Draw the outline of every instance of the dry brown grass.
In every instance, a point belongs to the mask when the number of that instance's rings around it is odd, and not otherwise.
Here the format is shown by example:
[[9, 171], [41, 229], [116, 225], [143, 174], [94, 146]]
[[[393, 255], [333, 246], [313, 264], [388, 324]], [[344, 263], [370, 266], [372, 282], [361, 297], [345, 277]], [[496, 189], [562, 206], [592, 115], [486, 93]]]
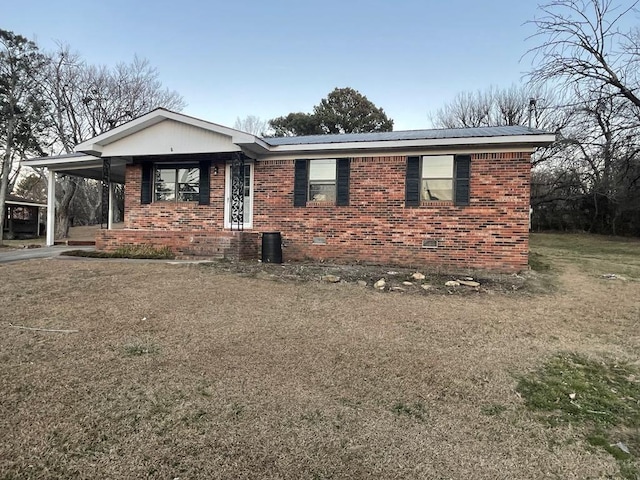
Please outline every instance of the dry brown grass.
[[[559, 292], [540, 296], [504, 294], [468, 296], [385, 294], [347, 284], [281, 282], [240, 276], [201, 266], [60, 259], [0, 265], [0, 433], [0, 478], [430, 478], [519, 479], [616, 477], [616, 460], [581, 441], [575, 426], [548, 427], [532, 418], [515, 391], [518, 375], [530, 371], [559, 350], [636, 361], [640, 352], [640, 282], [605, 281], [568, 263], [562, 264]], [[79, 329], [80, 333], [64, 334], [17, 330], [8, 323], [41, 327]]]

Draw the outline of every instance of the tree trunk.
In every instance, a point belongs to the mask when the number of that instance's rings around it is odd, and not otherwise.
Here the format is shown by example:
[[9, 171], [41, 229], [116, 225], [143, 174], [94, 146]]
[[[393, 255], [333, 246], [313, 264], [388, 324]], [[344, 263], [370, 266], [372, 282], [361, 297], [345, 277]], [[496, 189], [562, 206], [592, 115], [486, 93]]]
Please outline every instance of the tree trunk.
[[9, 177], [12, 165], [13, 135], [15, 121], [11, 116], [8, 120], [7, 131], [7, 137], [5, 153], [2, 166], [2, 170], [0, 173], [0, 246], [3, 245], [4, 230], [4, 226], [6, 210], [6, 198], [8, 193]]
[[75, 177], [67, 176], [61, 181], [62, 198], [58, 204], [56, 210], [56, 219], [55, 238], [68, 238], [69, 233], [69, 229], [71, 225], [70, 210], [71, 203], [77, 188], [77, 180]]

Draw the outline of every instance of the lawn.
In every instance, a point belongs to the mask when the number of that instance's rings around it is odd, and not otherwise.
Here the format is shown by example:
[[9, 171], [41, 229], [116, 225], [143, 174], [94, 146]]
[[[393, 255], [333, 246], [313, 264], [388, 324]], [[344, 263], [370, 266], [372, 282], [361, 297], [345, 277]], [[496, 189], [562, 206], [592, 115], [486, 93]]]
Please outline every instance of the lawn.
[[[223, 478], [326, 479], [330, 478], [447, 479], [633, 478], [638, 471], [637, 416], [640, 346], [640, 242], [582, 236], [533, 235], [532, 248], [542, 272], [531, 277], [549, 279], [547, 292], [490, 290], [459, 296], [446, 291], [381, 292], [349, 282], [297, 281], [276, 276], [233, 273], [219, 267], [69, 258], [0, 265], [0, 433], [0, 478], [160, 478], [164, 479]], [[591, 410], [583, 396], [603, 410], [614, 404], [617, 423], [600, 423], [589, 416], [571, 416], [577, 408]], [[23, 330], [15, 326], [78, 330], [70, 333]], [[591, 380], [597, 375], [599, 398], [593, 399]], [[618, 441], [631, 453], [615, 455]]]

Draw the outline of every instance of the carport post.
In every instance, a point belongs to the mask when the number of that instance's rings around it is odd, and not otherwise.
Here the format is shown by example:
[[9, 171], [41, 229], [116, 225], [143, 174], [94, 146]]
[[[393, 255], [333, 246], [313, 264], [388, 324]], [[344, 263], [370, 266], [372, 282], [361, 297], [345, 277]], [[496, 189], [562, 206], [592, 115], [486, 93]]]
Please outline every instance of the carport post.
[[48, 172], [47, 206], [46, 242], [46, 246], [53, 246], [55, 242], [55, 172], [49, 169]]
[[107, 227], [110, 231], [113, 227], [114, 214], [115, 194], [115, 184], [111, 182], [109, 184], [109, 196], [108, 219], [108, 223]]

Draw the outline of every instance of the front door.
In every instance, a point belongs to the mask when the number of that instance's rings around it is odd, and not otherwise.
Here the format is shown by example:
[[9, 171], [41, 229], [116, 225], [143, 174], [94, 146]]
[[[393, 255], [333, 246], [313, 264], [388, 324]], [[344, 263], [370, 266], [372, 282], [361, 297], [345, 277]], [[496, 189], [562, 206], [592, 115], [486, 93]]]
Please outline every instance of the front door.
[[245, 162], [232, 162], [226, 165], [225, 184], [225, 228], [235, 230], [252, 229], [253, 197], [253, 163]]

